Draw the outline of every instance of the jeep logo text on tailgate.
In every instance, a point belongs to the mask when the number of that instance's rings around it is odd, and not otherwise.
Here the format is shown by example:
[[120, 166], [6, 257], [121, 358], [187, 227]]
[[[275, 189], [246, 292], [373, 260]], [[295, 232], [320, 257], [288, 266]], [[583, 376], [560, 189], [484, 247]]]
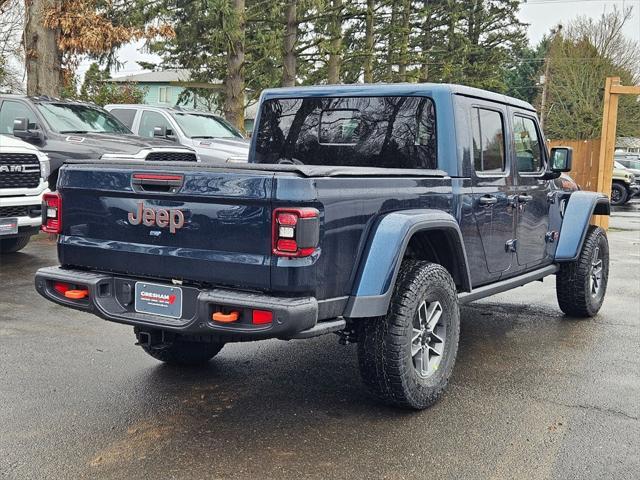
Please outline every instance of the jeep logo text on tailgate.
[[137, 203], [137, 211], [128, 213], [128, 220], [130, 224], [137, 225], [142, 224], [146, 226], [157, 226], [161, 228], [169, 226], [169, 231], [173, 234], [178, 229], [183, 227], [185, 220], [183, 212], [177, 209], [160, 209], [154, 210], [153, 208], [145, 207], [143, 201]]

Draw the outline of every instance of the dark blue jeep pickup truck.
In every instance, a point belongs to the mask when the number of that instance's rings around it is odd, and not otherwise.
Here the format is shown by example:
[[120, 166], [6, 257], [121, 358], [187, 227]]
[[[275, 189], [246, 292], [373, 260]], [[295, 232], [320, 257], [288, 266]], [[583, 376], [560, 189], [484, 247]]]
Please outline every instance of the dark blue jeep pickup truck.
[[571, 149], [553, 148], [549, 154], [532, 105], [487, 91], [451, 85], [409, 84], [401, 85], [335, 86], [268, 90], [262, 96], [248, 164], [214, 166], [177, 163], [70, 163], [61, 168], [57, 193], [46, 196], [43, 230], [58, 234], [59, 266], [39, 269], [35, 281], [37, 291], [52, 302], [93, 313], [105, 319], [134, 326], [138, 344], [151, 356], [168, 363], [192, 364], [210, 361], [227, 343], [271, 338], [298, 339], [336, 332], [344, 343], [357, 342], [360, 367], [365, 385], [384, 402], [417, 410], [431, 405], [440, 396], [453, 370], [460, 329], [459, 305], [556, 274], [559, 307], [570, 317], [591, 317], [600, 309], [607, 285], [609, 253], [605, 231], [590, 225], [591, 215], [609, 215], [608, 197], [591, 192], [562, 190], [552, 181], [571, 168]]

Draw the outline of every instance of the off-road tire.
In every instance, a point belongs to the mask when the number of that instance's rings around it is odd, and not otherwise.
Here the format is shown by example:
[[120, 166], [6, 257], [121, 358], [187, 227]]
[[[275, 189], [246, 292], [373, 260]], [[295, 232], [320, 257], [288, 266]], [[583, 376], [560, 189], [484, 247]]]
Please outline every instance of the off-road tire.
[[[581, 318], [592, 317], [597, 314], [603, 303], [608, 281], [609, 265], [609, 247], [605, 231], [601, 227], [589, 226], [582, 248], [577, 260], [567, 263], [562, 263], [556, 278], [556, 290], [558, 302], [561, 310], [570, 317]], [[602, 268], [599, 289], [595, 296], [592, 292], [592, 277], [594, 265], [594, 256], [601, 253]]]
[[[458, 348], [460, 325], [459, 309], [455, 284], [446, 269], [440, 265], [418, 260], [404, 260], [400, 269], [387, 315], [358, 321], [358, 355], [360, 371], [364, 384], [373, 395], [383, 402], [393, 406], [417, 410], [427, 408], [436, 402], [443, 392], [452, 373]], [[436, 371], [426, 378], [419, 375], [412, 356], [412, 343], [414, 319], [422, 302], [440, 302], [443, 312], [441, 317], [446, 324], [446, 331], [443, 354]]]
[[149, 355], [158, 360], [170, 365], [187, 366], [193, 366], [206, 364], [216, 355], [220, 352], [225, 343], [215, 342], [211, 343], [189, 342], [175, 342], [168, 345], [164, 345], [161, 347], [150, 347], [145, 345], [141, 345], [142, 349]]
[[[622, 205], [627, 202], [629, 195], [625, 186], [620, 183], [614, 182], [611, 189], [611, 205], [617, 206]], [[615, 192], [619, 195], [615, 201], [614, 198], [616, 198]]]
[[22, 236], [6, 239], [0, 240], [0, 254], [14, 253], [24, 248], [29, 242], [31, 236]]

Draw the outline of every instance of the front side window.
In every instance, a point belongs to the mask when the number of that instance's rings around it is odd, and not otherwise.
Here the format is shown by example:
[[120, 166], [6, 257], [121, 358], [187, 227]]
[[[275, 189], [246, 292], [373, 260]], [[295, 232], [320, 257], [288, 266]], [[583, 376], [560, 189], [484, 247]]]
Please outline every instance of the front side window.
[[514, 116], [514, 141], [516, 156], [518, 172], [525, 173], [533, 173], [541, 171], [543, 167], [543, 146], [533, 119], [519, 116]]
[[418, 168], [437, 169], [435, 108], [432, 100], [424, 97], [324, 97], [320, 98], [276, 99], [263, 101], [256, 138], [256, 163], [290, 163], [308, 165], [352, 166], [413, 169]]
[[488, 175], [495, 174], [502, 174], [505, 170], [505, 157], [504, 126], [502, 114], [497, 111], [479, 108], [475, 108], [471, 109], [472, 117], [473, 157], [475, 172]]
[[171, 126], [162, 114], [151, 111], [143, 111], [141, 119], [138, 134], [140, 136], [152, 138], [154, 137], [154, 127], [165, 127], [168, 136], [172, 134]]
[[36, 119], [30, 108], [22, 102], [8, 101], [4, 101], [0, 108], [0, 134], [12, 134], [13, 132], [14, 120], [21, 118], [27, 118], [30, 128], [34, 128], [36, 124]]
[[112, 115], [101, 109], [87, 105], [59, 103], [41, 103], [36, 105], [40, 112], [55, 131], [62, 134], [69, 133], [106, 133], [131, 134], [130, 130]]
[[187, 137], [194, 138], [242, 138], [241, 134], [224, 122], [211, 115], [191, 113], [173, 113], [173, 117]]

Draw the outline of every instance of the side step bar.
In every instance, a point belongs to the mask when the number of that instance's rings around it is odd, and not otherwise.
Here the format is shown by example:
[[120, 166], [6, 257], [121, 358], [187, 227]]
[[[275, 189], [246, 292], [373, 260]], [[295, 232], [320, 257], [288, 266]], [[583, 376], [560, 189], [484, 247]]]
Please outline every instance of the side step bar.
[[488, 285], [476, 288], [469, 292], [460, 293], [458, 297], [460, 304], [464, 304], [515, 288], [543, 278], [546, 276], [554, 274], [561, 268], [555, 264], [540, 269], [529, 272], [519, 276], [507, 279]]
[[341, 318], [329, 321], [323, 321], [318, 323], [313, 327], [309, 329], [301, 331], [286, 339], [303, 339], [310, 338], [342, 330], [346, 327], [346, 321]]

